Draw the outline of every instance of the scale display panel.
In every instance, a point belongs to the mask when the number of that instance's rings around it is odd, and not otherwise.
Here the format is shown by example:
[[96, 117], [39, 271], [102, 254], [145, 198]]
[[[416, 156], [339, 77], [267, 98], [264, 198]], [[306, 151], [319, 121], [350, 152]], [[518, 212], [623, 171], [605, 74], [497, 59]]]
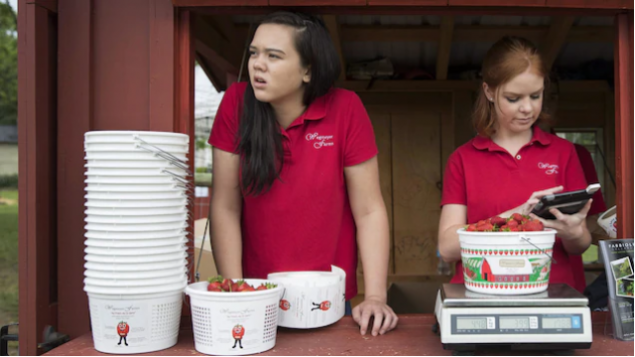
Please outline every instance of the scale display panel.
[[582, 314], [568, 314], [564, 315], [542, 314], [528, 314], [524, 315], [518, 314], [508, 315], [504, 314], [470, 315], [459, 314], [451, 316], [451, 329], [453, 334], [559, 334], [583, 334], [582, 322]]

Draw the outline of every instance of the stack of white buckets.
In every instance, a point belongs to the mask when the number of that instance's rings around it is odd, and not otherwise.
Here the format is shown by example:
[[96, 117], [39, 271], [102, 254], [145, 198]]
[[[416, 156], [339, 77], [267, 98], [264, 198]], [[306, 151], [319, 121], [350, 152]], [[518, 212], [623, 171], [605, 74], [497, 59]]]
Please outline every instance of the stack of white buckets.
[[95, 348], [101, 352], [119, 354], [152, 352], [170, 347], [177, 343], [181, 312], [183, 291], [187, 284], [187, 237], [189, 193], [187, 157], [190, 137], [182, 134], [158, 132], [100, 131], [85, 133], [86, 173], [86, 255], [84, 289], [88, 293], [92, 330]]

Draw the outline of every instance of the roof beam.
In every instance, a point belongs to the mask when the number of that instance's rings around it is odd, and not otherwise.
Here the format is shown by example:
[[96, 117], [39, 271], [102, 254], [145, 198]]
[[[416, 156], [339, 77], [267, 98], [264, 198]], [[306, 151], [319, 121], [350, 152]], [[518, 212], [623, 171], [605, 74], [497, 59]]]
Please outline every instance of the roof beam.
[[222, 83], [222, 79], [218, 77], [218, 70], [215, 71], [207, 62], [207, 60], [198, 53], [195, 54], [196, 61], [201, 67], [206, 75], [208, 79], [212, 84], [218, 93], [225, 88], [226, 84]]
[[566, 40], [575, 20], [575, 16], [559, 16], [557, 17], [553, 17], [548, 31], [540, 48], [545, 62], [545, 66], [550, 70]]
[[438, 80], [446, 80], [448, 71], [453, 36], [454, 24], [454, 16], [444, 16], [441, 21], [437, 55], [436, 78]]
[[336, 15], [324, 15], [323, 19], [332, 39], [339, 57], [342, 69], [339, 76], [339, 80], [342, 81], [346, 79], [346, 72], [347, 68], [345, 59], [343, 55], [340, 37], [340, 26]]
[[240, 65], [240, 55], [232, 52], [233, 45], [221, 34], [217, 30], [210, 22], [203, 17], [197, 17], [194, 25], [196, 37], [194, 41], [196, 51], [207, 60], [209, 65], [215, 65], [226, 72], [238, 73], [237, 69]]
[[[388, 26], [356, 25], [340, 25], [340, 32], [341, 42], [391, 42], [395, 41], [406, 42], [437, 42], [440, 37], [441, 27], [433, 26]], [[481, 25], [454, 26], [453, 37], [453, 42], [494, 42], [506, 35], [512, 35], [526, 38], [536, 43], [544, 41], [550, 28], [546, 26], [503, 26]], [[573, 26], [565, 37], [566, 42], [613, 42], [614, 30], [613, 26]]]

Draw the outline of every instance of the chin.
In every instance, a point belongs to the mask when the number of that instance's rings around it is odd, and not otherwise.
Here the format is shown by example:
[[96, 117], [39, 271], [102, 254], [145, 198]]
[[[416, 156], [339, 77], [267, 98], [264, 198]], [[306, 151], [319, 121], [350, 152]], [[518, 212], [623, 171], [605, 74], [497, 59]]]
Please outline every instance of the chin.
[[262, 102], [268, 103], [272, 101], [272, 100], [271, 96], [265, 93], [258, 91], [254, 91], [255, 98], [259, 101]]

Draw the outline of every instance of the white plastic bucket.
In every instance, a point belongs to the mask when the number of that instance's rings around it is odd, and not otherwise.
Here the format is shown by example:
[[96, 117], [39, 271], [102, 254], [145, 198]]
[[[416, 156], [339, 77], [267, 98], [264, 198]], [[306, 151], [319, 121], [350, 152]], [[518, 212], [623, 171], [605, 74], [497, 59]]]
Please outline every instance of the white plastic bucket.
[[84, 251], [86, 254], [103, 255], [124, 256], [131, 255], [131, 256], [163, 254], [182, 252], [186, 250], [185, 244], [177, 244], [175, 245], [170, 245], [151, 247], [143, 247], [133, 248], [127, 247], [123, 248], [107, 247], [87, 247]]
[[97, 238], [87, 238], [84, 243], [88, 247], [98, 247], [114, 249], [142, 248], [157, 247], [167, 247], [175, 245], [183, 245], [188, 242], [185, 236], [180, 237], [157, 239], [133, 240], [101, 239]]
[[156, 143], [179, 144], [189, 144], [189, 137], [187, 134], [167, 132], [145, 131], [91, 131], [85, 133], [85, 142], [139, 142], [139, 139], [152, 144]]
[[119, 200], [123, 201], [128, 200], [132, 200], [137, 201], [144, 200], [161, 199], [159, 200], [174, 199], [187, 198], [186, 193], [182, 190], [172, 190], [174, 191], [156, 192], [107, 192], [89, 191], [85, 198], [89, 200], [93, 199], [104, 200]]
[[[174, 346], [177, 342], [181, 318], [182, 296], [181, 290], [159, 294], [152, 294], [119, 296], [103, 294], [88, 293], [94, 349], [101, 352], [119, 355], [124, 354], [138, 354], [162, 350]], [[125, 341], [119, 335], [118, 324], [123, 321], [127, 324], [128, 330]]]
[[113, 168], [139, 168], [137, 169], [151, 168], [170, 169], [177, 166], [170, 161], [166, 160], [101, 160], [87, 160], [87, 165], [95, 165], [96, 167]]
[[168, 215], [184, 213], [188, 212], [185, 205], [180, 206], [162, 207], [131, 208], [120, 208], [116, 207], [100, 208], [94, 208], [88, 207], [85, 212], [86, 215], [109, 216], [139, 216], [162, 215]]
[[[85, 186], [87, 191], [94, 192], [120, 192], [124, 193], [133, 192], [153, 192], [176, 191], [183, 191], [184, 187], [177, 186], [178, 182], [169, 182], [171, 183], [153, 184], [116, 184], [94, 183], [89, 183]], [[180, 184], [184, 186], [186, 184]]]
[[180, 269], [186, 266], [186, 262], [183, 258], [174, 260], [159, 262], [137, 263], [121, 264], [123, 263], [108, 263], [86, 262], [83, 266], [88, 270], [100, 271], [107, 272], [131, 272], [154, 271]]
[[138, 287], [160, 286], [167, 285], [180, 284], [183, 280], [187, 278], [183, 272], [179, 274], [155, 278], [121, 279], [111, 279], [87, 277], [84, 279], [84, 283], [89, 286], [102, 287], [131, 288]]
[[[278, 314], [278, 306], [283, 290], [281, 285], [273, 289], [262, 291], [234, 293], [214, 292], [207, 292], [207, 282], [201, 282], [188, 285], [184, 292], [190, 296], [195, 347], [198, 352], [214, 355], [241, 355], [261, 353], [274, 347], [276, 342]], [[256, 287], [267, 280], [246, 279], [246, 282]]]
[[85, 222], [92, 223], [106, 223], [119, 224], [123, 225], [128, 224], [134, 225], [141, 224], [159, 223], [178, 222], [183, 222], [187, 221], [188, 213], [182, 213], [178, 214], [147, 215], [140, 216], [118, 215], [100, 215], [90, 214], [85, 218]]
[[[87, 151], [84, 159], [87, 160], [156, 160], [166, 160], [166, 158], [151, 152], [137, 149], [136, 151]], [[182, 161], [187, 161], [186, 151], [181, 152], [170, 152], [169, 154]]]
[[127, 225], [123, 224], [119, 225], [115, 224], [90, 223], [85, 226], [85, 229], [89, 231], [121, 232], [128, 232], [132, 233], [137, 232], [144, 232], [161, 231], [181, 229], [185, 229], [188, 225], [184, 222], [174, 222], [170, 223], [164, 223], [142, 224], [129, 224]]
[[333, 324], [341, 319], [345, 314], [345, 288], [346, 272], [340, 268], [333, 266], [331, 272], [319, 271], [285, 272], [268, 274], [268, 279], [284, 286], [284, 295], [280, 303], [279, 319], [278, 324], [282, 327], [304, 329], [317, 328]]
[[184, 265], [176, 268], [152, 270], [150, 271], [105, 271], [89, 269], [85, 270], [84, 275], [87, 277], [101, 279], [120, 279], [125, 280], [152, 279], [170, 276], [180, 273], [187, 274], [187, 269]]
[[[184, 263], [187, 256], [187, 253], [183, 251], [177, 251], [171, 253], [146, 255], [142, 253], [130, 256], [129, 255], [123, 256], [104, 255], [88, 254], [85, 255], [85, 260], [88, 262], [107, 263], [116, 264], [127, 264], [148, 263], [170, 261], [182, 259]], [[138, 251], [144, 250], [143, 248], [139, 248]]]
[[85, 206], [91, 208], [93, 207], [98, 208], [127, 208], [160, 208], [180, 206], [184, 207], [188, 205], [188, 200], [184, 197], [178, 197], [180, 198], [160, 199], [128, 200], [106, 199], [97, 199], [91, 198], [86, 201]]
[[462, 228], [458, 230], [465, 283], [465, 287], [469, 290], [480, 293], [500, 295], [510, 295], [531, 294], [545, 291], [548, 287], [549, 276], [556, 231], [550, 228], [539, 232], [468, 232]]
[[95, 165], [89, 165], [87, 164], [83, 166], [87, 168], [85, 175], [89, 177], [98, 176], [113, 176], [117, 177], [122, 176], [140, 176], [144, 177], [149, 176], [169, 176], [172, 174], [182, 177], [187, 176], [187, 172], [182, 169], [176, 167], [160, 168], [140, 168], [118, 167]]
[[162, 231], [138, 232], [120, 232], [106, 231], [90, 230], [85, 233], [86, 238], [104, 239], [125, 241], [124, 240], [156, 240], [168, 238], [183, 237], [188, 234], [184, 231], [185, 227], [182, 228]]
[[84, 142], [84, 148], [85, 152], [98, 151], [141, 151], [148, 152], [145, 150], [139, 148], [140, 146], [158, 152], [162, 151], [170, 153], [187, 153], [189, 148], [188, 144], [139, 144], [132, 142], [110, 142], [106, 143], [94, 142]]
[[101, 286], [86, 284], [84, 284], [84, 291], [92, 293], [111, 295], [122, 295], [155, 294], [177, 291], [183, 291], [187, 284], [187, 278], [184, 274], [183, 278], [176, 282], [168, 284], [164, 284], [148, 286], [125, 286], [119, 287]]
[[120, 176], [90, 175], [84, 182], [88, 184], [122, 184], [126, 185], [133, 184], [168, 184], [177, 183], [180, 181], [170, 175], [164, 174], [158, 174], [154, 176]]

